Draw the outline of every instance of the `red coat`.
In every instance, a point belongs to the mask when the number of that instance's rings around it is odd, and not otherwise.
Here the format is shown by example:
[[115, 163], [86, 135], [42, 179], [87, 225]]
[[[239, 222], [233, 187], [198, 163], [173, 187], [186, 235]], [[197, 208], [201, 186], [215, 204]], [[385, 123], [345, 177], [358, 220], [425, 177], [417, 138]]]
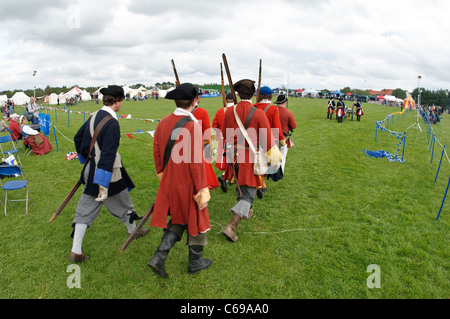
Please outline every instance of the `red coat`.
[[[280, 119], [277, 106], [273, 105], [270, 105], [270, 106], [265, 113], [266, 115], [271, 128], [273, 129], [277, 129], [278, 130], [278, 134], [274, 135], [274, 139], [275, 138], [279, 140], [283, 140], [284, 138], [280, 121]], [[271, 103], [258, 103], [254, 105], [259, 109], [263, 111], [267, 108], [266, 107]]]
[[[290, 130], [294, 130], [297, 126], [293, 113], [289, 110], [282, 106], [278, 106], [279, 116], [283, 134], [289, 134]], [[290, 148], [291, 146], [290, 140], [288, 140], [287, 143], [287, 147]]]
[[211, 140], [211, 136], [212, 136], [210, 128], [211, 128], [210, 123], [208, 112], [204, 109], [199, 107], [197, 107], [192, 113], [199, 122], [202, 128], [202, 133], [204, 134], [203, 139], [203, 140], [207, 141]]
[[[209, 116], [206, 110], [202, 108], [198, 107], [194, 110], [193, 114], [198, 121], [202, 128], [203, 140], [205, 144], [210, 143], [212, 138], [211, 126], [210, 125]], [[206, 168], [206, 173], [209, 189], [213, 189], [219, 186], [218, 180], [217, 179], [213, 168], [210, 159], [207, 159], [206, 164], [205, 162]]]
[[225, 158], [223, 155], [224, 150], [224, 146], [225, 140], [224, 140], [221, 132], [222, 128], [222, 126], [226, 111], [230, 109], [222, 106], [217, 112], [213, 119], [212, 126], [212, 128], [216, 130], [216, 132], [215, 137], [218, 142], [218, 146], [216, 162], [215, 167], [219, 169], [220, 170], [224, 171], [226, 167]]
[[10, 122], [9, 127], [9, 128], [12, 132], [11, 136], [13, 140], [21, 139], [22, 137], [21, 130], [20, 126], [18, 122], [12, 119]]
[[[231, 107], [225, 114], [222, 130], [222, 133], [226, 141], [227, 145], [233, 145], [237, 151], [237, 158], [239, 165], [239, 170], [237, 178], [239, 184], [254, 187], [262, 186], [262, 180], [259, 175], [254, 175], [253, 171], [254, 163], [252, 151], [248, 148], [248, 144], [243, 137], [238, 146], [234, 146], [240, 133], [239, 127], [236, 121], [234, 112]], [[252, 142], [255, 147], [257, 146], [257, 141], [261, 141], [264, 152], [266, 152], [276, 145], [273, 137], [271, 133], [271, 127], [267, 118], [263, 111], [256, 109], [247, 131]], [[249, 113], [253, 106], [249, 101], [241, 101], [237, 106], [237, 113], [244, 126], [244, 124]], [[227, 165], [225, 176], [226, 180], [232, 180], [233, 174], [230, 165]]]
[[31, 136], [27, 137], [29, 138], [24, 139], [23, 144], [26, 145], [30, 145], [31, 148], [35, 156], [36, 155], [43, 155], [49, 153], [52, 148], [53, 150], [53, 147], [49, 141], [45, 136], [40, 133], [38, 135], [42, 138], [43, 142], [39, 144], [39, 146], [38, 147], [35, 143], [35, 136], [37, 135]]
[[[150, 223], [151, 226], [163, 228], [167, 228], [167, 217], [170, 209], [171, 220], [173, 224], [188, 225], [188, 231], [191, 236], [198, 236], [199, 232], [207, 232], [210, 228], [208, 209], [199, 210], [197, 205], [193, 198], [200, 190], [208, 187], [205, 170], [205, 162], [203, 154], [204, 150], [200, 125], [192, 121], [186, 124], [180, 134], [182, 138], [175, 141], [171, 156], [164, 171], [163, 166], [164, 151], [168, 140], [176, 123], [183, 116], [178, 116], [174, 114], [170, 114], [161, 120], [155, 131], [153, 146], [153, 154], [156, 171], [157, 174], [163, 172], [156, 198], [154, 209]], [[178, 161], [177, 165], [173, 160]], [[180, 158], [184, 159], [180, 163]]]

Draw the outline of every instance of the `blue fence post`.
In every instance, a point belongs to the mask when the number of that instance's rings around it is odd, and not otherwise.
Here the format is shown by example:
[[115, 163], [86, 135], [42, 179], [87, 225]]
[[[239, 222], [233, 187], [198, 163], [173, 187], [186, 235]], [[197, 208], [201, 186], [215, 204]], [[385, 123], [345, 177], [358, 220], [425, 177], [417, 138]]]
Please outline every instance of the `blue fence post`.
[[70, 127], [70, 111], [67, 111], [68, 117], [68, 127]]
[[433, 133], [433, 137], [432, 146], [433, 146], [431, 160], [431, 165], [433, 162], [434, 151], [435, 143], [435, 139], [436, 139], [434, 134]]
[[449, 180], [445, 193], [443, 200], [441, 204], [441, 206], [438, 214], [436, 220], [438, 221], [439, 218], [442, 211], [443, 206], [447, 195], [450, 184], [450, 177]]
[[406, 131], [404, 134], [403, 143], [403, 147], [402, 158], [402, 162], [404, 162], [405, 144], [406, 146]]
[[378, 124], [376, 121], [376, 131], [375, 138], [375, 142], [377, 142], [377, 132]]
[[53, 122], [53, 128], [55, 139], [57, 150], [58, 152], [59, 150], [59, 149], [57, 140], [55, 126]]
[[439, 165], [435, 179], [434, 183], [435, 182], [436, 183], [439, 173], [442, 162], [443, 157], [445, 152], [445, 146], [444, 144], [443, 149]]

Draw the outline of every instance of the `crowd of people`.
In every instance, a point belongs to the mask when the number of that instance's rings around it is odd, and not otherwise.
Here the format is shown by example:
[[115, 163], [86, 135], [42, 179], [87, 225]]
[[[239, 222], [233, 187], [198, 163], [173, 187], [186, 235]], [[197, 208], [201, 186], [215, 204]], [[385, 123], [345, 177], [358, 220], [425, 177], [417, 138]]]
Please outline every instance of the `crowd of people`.
[[43, 155], [49, 153], [53, 148], [52, 144], [49, 141], [40, 131], [39, 118], [39, 111], [41, 107], [37, 105], [34, 97], [30, 97], [30, 101], [26, 106], [26, 111], [23, 116], [16, 113], [9, 114], [15, 109], [8, 109], [7, 113], [4, 109], [3, 118], [0, 124], [0, 132], [8, 132], [10, 135], [13, 141], [21, 142], [26, 148], [30, 148], [34, 155]]
[[[223, 192], [227, 192], [230, 185], [236, 185], [236, 200], [230, 208], [231, 219], [221, 232], [229, 242], [236, 242], [238, 225], [243, 220], [250, 220], [254, 213], [253, 206], [256, 195], [260, 198], [267, 189], [266, 181], [268, 177], [276, 181], [282, 178], [288, 149], [294, 146], [291, 136], [297, 125], [292, 112], [288, 109], [286, 96], [280, 95], [272, 105], [273, 91], [268, 87], [260, 87], [256, 104], [251, 103], [256, 91], [254, 81], [244, 78], [233, 85], [240, 99], [238, 104], [233, 94], [227, 94], [223, 106], [216, 113], [211, 124], [208, 112], [199, 106], [201, 101], [201, 91], [191, 83], [182, 83], [166, 95], [166, 99], [173, 100], [176, 107], [175, 111], [162, 119], [155, 130], [153, 144], [153, 157], [156, 174], [160, 182], [149, 225], [163, 229], [162, 239], [147, 265], [160, 277], [169, 277], [164, 266], [170, 251], [186, 231], [189, 254], [188, 273], [194, 274], [207, 268], [212, 264], [212, 260], [203, 257], [203, 250], [207, 243], [207, 233], [210, 229], [208, 203], [211, 199], [210, 190], [220, 186]], [[73, 262], [83, 262], [91, 258], [82, 251], [83, 240], [87, 229], [91, 227], [103, 204], [113, 216], [125, 224], [129, 234], [136, 230], [137, 216], [129, 194], [134, 185], [123, 166], [118, 149], [120, 137], [119, 123], [116, 119], [116, 112], [120, 109], [125, 98], [123, 89], [118, 86], [110, 86], [101, 90], [104, 106], [87, 120], [76, 134], [74, 140], [80, 162], [85, 165], [80, 178], [86, 186], [75, 210], [73, 243], [69, 258]], [[254, 145], [269, 166], [269, 170], [264, 173], [255, 172], [255, 155], [252, 150]], [[149, 228], [139, 229], [136, 237], [146, 236]], [[213, 137], [219, 143], [216, 155], [212, 151]], [[215, 155], [215, 167], [221, 172], [216, 176], [212, 164]], [[90, 144], [95, 144], [95, 148], [90, 150]]]

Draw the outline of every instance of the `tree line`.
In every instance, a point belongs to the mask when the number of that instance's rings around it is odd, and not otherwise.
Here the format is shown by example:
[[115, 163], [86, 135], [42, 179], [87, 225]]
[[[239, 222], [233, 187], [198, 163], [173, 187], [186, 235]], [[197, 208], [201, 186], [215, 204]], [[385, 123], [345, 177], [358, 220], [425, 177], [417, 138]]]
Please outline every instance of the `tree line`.
[[[425, 105], [432, 106], [432, 105], [441, 106], [445, 109], [450, 108], [450, 91], [442, 89], [438, 90], [428, 90], [421, 87], [421, 105]], [[31, 96], [36, 95], [36, 97], [41, 97], [49, 95], [53, 93], [59, 94], [68, 92], [73, 87], [68, 87], [64, 86], [60, 87], [50, 87], [48, 84], [44, 89], [40, 88], [23, 90], [14, 90], [12, 91], [8, 90], [0, 92], [0, 95], [7, 95], [9, 99], [17, 92], [23, 91], [26, 95]], [[369, 95], [369, 91], [358, 89], [352, 89], [349, 87], [345, 87], [339, 91], [345, 94], [349, 93], [361, 95]], [[400, 99], [405, 99], [407, 96], [407, 91], [398, 88], [393, 91], [392, 95]], [[167, 89], [175, 86], [175, 83], [171, 82], [158, 82], [154, 85], [161, 89]], [[204, 88], [213, 88], [221, 91], [221, 85], [209, 83], [201, 86]], [[76, 85], [74, 85], [91, 93], [97, 90], [99, 87], [83, 87]], [[138, 83], [130, 86], [131, 88], [136, 89], [142, 86], [151, 89], [155, 86], [146, 86], [140, 83]], [[419, 91], [417, 87], [412, 93], [412, 96], [415, 101], [418, 101]]]

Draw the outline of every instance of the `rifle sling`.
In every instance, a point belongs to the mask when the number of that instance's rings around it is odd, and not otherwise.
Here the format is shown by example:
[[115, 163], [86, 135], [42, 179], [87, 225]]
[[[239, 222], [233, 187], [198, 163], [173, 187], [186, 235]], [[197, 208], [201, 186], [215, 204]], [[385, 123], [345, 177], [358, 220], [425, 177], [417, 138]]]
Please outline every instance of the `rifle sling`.
[[169, 138], [165, 148], [163, 162], [163, 171], [164, 171], [167, 164], [168, 164], [169, 158], [170, 160], [172, 150], [175, 143], [176, 138], [172, 138], [176, 132], [176, 136], [178, 136], [178, 132], [175, 131], [178, 130], [182, 128], [186, 124], [192, 120], [189, 116], [185, 116], [179, 120], [175, 125]]

